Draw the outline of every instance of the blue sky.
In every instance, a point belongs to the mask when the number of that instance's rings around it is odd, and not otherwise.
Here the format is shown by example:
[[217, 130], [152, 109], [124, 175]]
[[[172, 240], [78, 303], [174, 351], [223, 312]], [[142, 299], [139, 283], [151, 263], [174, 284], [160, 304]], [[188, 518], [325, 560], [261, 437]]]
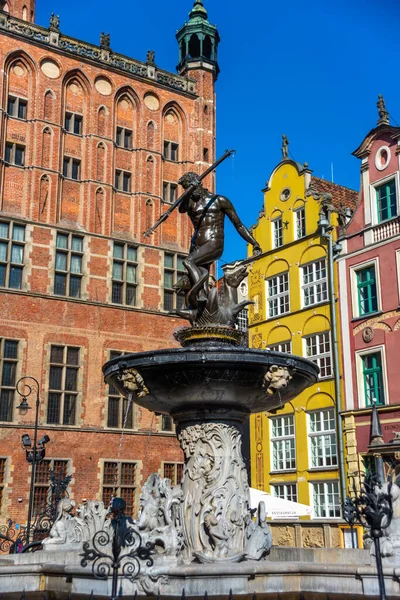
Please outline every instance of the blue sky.
[[[400, 2], [396, 0], [322, 0], [268, 2], [264, 0], [204, 0], [211, 22], [217, 24], [222, 38], [219, 55], [221, 72], [217, 85], [218, 126], [217, 137], [219, 155], [228, 147], [237, 149], [237, 156], [218, 169], [218, 190], [233, 201], [243, 221], [249, 226], [255, 222], [263, 201], [261, 190], [280, 157], [281, 137], [284, 132], [289, 137], [291, 157], [300, 162], [308, 162], [315, 175], [330, 179], [332, 163], [335, 183], [359, 189], [359, 162], [351, 154], [377, 120], [376, 102], [378, 93], [382, 93], [394, 122], [400, 123], [400, 79], [398, 73], [398, 28], [400, 20]], [[193, 0], [110, 1], [100, 0], [37, 0], [37, 23], [47, 26], [52, 11], [60, 15], [62, 32], [77, 38], [98, 44], [100, 31], [110, 32], [113, 50], [144, 61], [148, 49], [156, 50], [156, 63], [163, 68], [174, 72], [178, 55], [175, 31], [185, 22]], [[224, 259], [229, 261], [245, 255], [245, 243], [228, 227]]]

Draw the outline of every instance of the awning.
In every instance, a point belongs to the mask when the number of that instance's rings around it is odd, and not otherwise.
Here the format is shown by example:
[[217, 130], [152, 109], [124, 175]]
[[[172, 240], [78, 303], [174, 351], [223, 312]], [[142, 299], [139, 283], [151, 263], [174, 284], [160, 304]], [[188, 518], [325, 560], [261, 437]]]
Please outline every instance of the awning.
[[290, 519], [297, 518], [301, 516], [312, 516], [312, 509], [310, 506], [291, 501], [273, 496], [263, 491], [252, 488], [250, 488], [250, 494], [251, 508], [254, 509], [258, 508], [258, 505], [262, 500], [265, 504], [267, 517], [274, 519]]

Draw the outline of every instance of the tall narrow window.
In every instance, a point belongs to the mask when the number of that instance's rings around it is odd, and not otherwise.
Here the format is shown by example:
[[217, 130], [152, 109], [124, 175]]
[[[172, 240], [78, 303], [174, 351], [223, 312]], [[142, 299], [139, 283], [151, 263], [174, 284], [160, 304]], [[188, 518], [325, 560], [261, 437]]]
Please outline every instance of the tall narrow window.
[[163, 182], [163, 199], [164, 201], [169, 203], [173, 203], [176, 201], [177, 197], [177, 191], [178, 187], [177, 184], [169, 182]]
[[376, 188], [378, 223], [396, 217], [398, 214], [397, 205], [396, 188], [395, 181], [393, 180]]
[[49, 384], [47, 419], [47, 424], [75, 425], [78, 394], [78, 377], [80, 365], [80, 349], [75, 347], [51, 345], [50, 363]]
[[132, 144], [133, 134], [132, 130], [127, 129], [122, 127], [117, 127], [116, 134], [116, 145], [126, 149], [132, 149]]
[[52, 471], [58, 480], [63, 480], [67, 477], [69, 470], [69, 460], [46, 459], [37, 465], [35, 473], [34, 491], [33, 510], [33, 515], [37, 516], [45, 513], [46, 509], [55, 499], [52, 498], [52, 489], [50, 476]]
[[246, 332], [248, 331], [248, 310], [249, 309], [245, 308], [238, 314], [237, 321], [237, 327], [239, 331]]
[[112, 293], [112, 303], [117, 304], [125, 304], [133, 307], [136, 303], [137, 271], [137, 248], [127, 244], [123, 244], [114, 242], [113, 253]]
[[56, 244], [55, 278], [54, 285], [54, 295], [66, 296], [74, 298], [81, 298], [82, 267], [83, 255], [83, 238], [72, 234], [57, 233]]
[[63, 168], [63, 176], [70, 179], [76, 180], [80, 180], [81, 161], [79, 159], [75, 159], [71, 157], [64, 157]]
[[172, 254], [166, 253], [164, 255], [164, 310], [170, 311], [183, 308], [185, 300], [185, 292], [175, 293], [174, 287], [181, 278], [185, 276], [185, 270], [183, 264], [184, 256]]
[[126, 503], [126, 514], [132, 517], [135, 506], [136, 480], [136, 472], [137, 468], [136, 463], [121, 462], [113, 461], [106, 461], [104, 467], [102, 493], [103, 501], [106, 507], [110, 504], [112, 497], [121, 497]]
[[375, 352], [373, 353], [362, 356], [363, 378], [364, 386], [365, 402], [366, 406], [372, 406], [374, 400], [376, 400], [377, 404], [381, 405], [385, 404], [385, 398], [383, 380], [383, 374], [381, 352]]
[[167, 160], [173, 161], [177, 162], [179, 159], [179, 144], [169, 141], [164, 141], [164, 158]]
[[313, 412], [309, 414], [309, 435], [311, 450], [311, 468], [317, 468], [336, 467], [338, 463], [337, 455], [336, 434], [336, 426], [334, 409], [332, 408]]
[[375, 266], [369, 266], [367, 267], [356, 271], [357, 285], [358, 307], [359, 316], [366, 315], [378, 311], [377, 285], [376, 280]]
[[169, 415], [162, 415], [161, 420], [161, 430], [164, 432], [171, 432], [174, 430], [174, 426], [172, 417]]
[[[111, 428], [126, 429], [133, 429], [134, 425], [134, 407], [133, 400], [130, 404], [127, 398], [121, 396], [114, 386], [109, 385], [108, 404], [107, 427]], [[125, 354], [125, 353], [117, 351], [110, 351], [110, 360], [117, 358]]]
[[301, 268], [302, 272], [302, 280], [303, 306], [306, 307], [311, 306], [322, 302], [326, 302], [328, 298], [326, 260], [323, 259], [304, 266]]
[[6, 472], [6, 458], [0, 458], [0, 514], [2, 511], [2, 509], [4, 505], [5, 495]]
[[303, 207], [300, 208], [294, 211], [295, 219], [295, 239], [300, 239], [306, 236], [306, 229], [305, 208]]
[[83, 116], [81, 115], [69, 112], [65, 112], [65, 130], [70, 133], [78, 135], [82, 135]]
[[274, 219], [272, 222], [272, 236], [273, 248], [278, 248], [282, 246], [283, 244], [283, 226], [282, 217], [281, 217]]
[[328, 519], [333, 518], [341, 518], [341, 505], [339, 487], [338, 482], [334, 481], [335, 482], [317, 483], [312, 484], [313, 492], [313, 502], [314, 514], [316, 518], [324, 518]]
[[13, 409], [16, 385], [16, 376], [18, 364], [18, 340], [0, 339], [0, 411], [0, 421], [12, 422], [13, 418]]
[[8, 98], [8, 106], [7, 111], [9, 116], [15, 117], [21, 119], [26, 120], [27, 116], [27, 100], [17, 97], [10, 95]]
[[331, 354], [330, 333], [326, 332], [306, 337], [305, 340], [305, 347], [306, 357], [316, 363], [320, 369], [320, 373], [319, 375], [320, 379], [326, 378], [332, 376], [332, 363]]
[[272, 471], [279, 471], [292, 470], [296, 468], [295, 432], [294, 415], [288, 415], [284, 416], [271, 418], [271, 435], [272, 457]]
[[163, 478], [170, 479], [173, 486], [178, 485], [181, 483], [183, 475], [183, 463], [164, 463], [163, 468]]
[[131, 192], [131, 173], [121, 170], [116, 170], [115, 173], [115, 186], [117, 190], [129, 193]]
[[13, 165], [20, 166], [24, 166], [25, 162], [25, 146], [14, 143], [8, 142], [7, 141], [5, 151], [5, 162]]
[[15, 224], [8, 222], [0, 222], [0, 287], [5, 287], [13, 289], [21, 289], [22, 285], [22, 278], [24, 259], [25, 233], [25, 226]]
[[289, 312], [290, 308], [289, 281], [289, 274], [286, 273], [267, 279], [268, 311], [268, 318], [272, 318]]

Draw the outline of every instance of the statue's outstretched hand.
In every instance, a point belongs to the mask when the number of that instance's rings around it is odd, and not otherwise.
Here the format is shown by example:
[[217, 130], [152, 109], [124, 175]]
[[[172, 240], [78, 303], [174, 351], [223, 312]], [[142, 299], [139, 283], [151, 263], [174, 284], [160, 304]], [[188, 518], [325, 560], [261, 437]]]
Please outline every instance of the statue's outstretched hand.
[[260, 246], [257, 244], [255, 245], [253, 245], [253, 256], [260, 256], [258, 255], [262, 254], [262, 250]]

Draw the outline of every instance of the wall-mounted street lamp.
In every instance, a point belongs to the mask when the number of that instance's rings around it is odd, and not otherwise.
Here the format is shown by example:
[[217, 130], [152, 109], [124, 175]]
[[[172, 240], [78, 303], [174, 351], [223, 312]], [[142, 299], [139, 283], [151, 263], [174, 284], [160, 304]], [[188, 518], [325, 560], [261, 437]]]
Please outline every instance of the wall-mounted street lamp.
[[39, 441], [37, 440], [38, 434], [39, 408], [40, 404], [39, 393], [39, 384], [37, 380], [30, 376], [25, 376], [20, 379], [16, 385], [17, 392], [22, 398], [21, 402], [18, 409], [22, 415], [27, 413], [31, 408], [27, 400], [31, 395], [35, 395], [35, 405], [36, 409], [35, 414], [34, 434], [33, 443], [28, 433], [22, 435], [22, 446], [26, 453], [26, 459], [28, 463], [32, 465], [28, 511], [27, 528], [26, 530], [27, 544], [29, 544], [31, 536], [31, 523], [33, 510], [34, 494], [34, 485], [36, 477], [36, 465], [41, 463], [45, 457], [45, 446], [51, 439], [45, 434]]

